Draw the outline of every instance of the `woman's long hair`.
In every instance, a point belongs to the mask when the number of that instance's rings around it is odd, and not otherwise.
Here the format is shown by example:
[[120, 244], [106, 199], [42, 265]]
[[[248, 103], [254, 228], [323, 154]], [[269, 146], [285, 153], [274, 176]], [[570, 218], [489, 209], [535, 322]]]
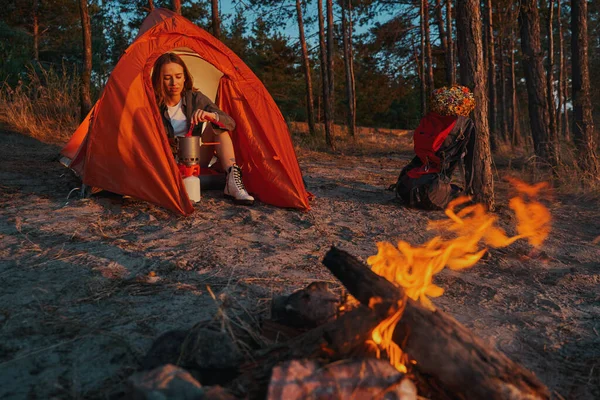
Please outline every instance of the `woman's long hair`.
[[164, 64], [174, 63], [182, 66], [184, 74], [184, 91], [193, 89], [193, 79], [184, 61], [176, 53], [165, 53], [158, 58], [155, 63], [152, 74], [152, 83], [158, 106], [161, 107], [165, 104], [165, 99], [164, 86], [162, 80], [162, 76], [161, 71]]

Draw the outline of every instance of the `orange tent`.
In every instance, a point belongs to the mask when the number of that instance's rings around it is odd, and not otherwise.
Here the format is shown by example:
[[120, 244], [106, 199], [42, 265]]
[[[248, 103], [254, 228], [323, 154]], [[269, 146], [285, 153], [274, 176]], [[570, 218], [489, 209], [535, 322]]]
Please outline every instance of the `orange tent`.
[[242, 60], [217, 39], [181, 16], [164, 9], [155, 9], [144, 21], [137, 37], [120, 59], [109, 79], [99, 100], [61, 152], [63, 163], [74, 170], [86, 185], [145, 200], [186, 215], [191, 214], [194, 209], [189, 199], [170, 149], [151, 83], [151, 73], [155, 60], [165, 52], [175, 52], [181, 55], [194, 77], [194, 87], [198, 88], [236, 121], [237, 127], [231, 134], [238, 164], [242, 166], [246, 188], [262, 202], [282, 207], [309, 209], [308, 198], [288, 129], [281, 112], [263, 85]]

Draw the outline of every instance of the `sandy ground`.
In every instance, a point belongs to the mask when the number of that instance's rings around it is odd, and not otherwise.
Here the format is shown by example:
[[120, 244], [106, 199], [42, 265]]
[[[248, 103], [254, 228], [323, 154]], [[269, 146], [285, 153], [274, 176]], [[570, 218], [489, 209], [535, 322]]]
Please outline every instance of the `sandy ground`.
[[[164, 331], [190, 327], [196, 322], [214, 318], [218, 305], [207, 292], [207, 284], [219, 297], [228, 296], [232, 312], [246, 313], [255, 318], [266, 315], [273, 294], [288, 293], [313, 281], [337, 282], [319, 262], [333, 243], [363, 259], [376, 253], [375, 242], [404, 240], [418, 245], [434, 235], [425, 229], [428, 218], [442, 218], [442, 212], [421, 212], [400, 207], [385, 187], [394, 182], [401, 167], [409, 159], [408, 137], [387, 133], [365, 137], [362, 151], [348, 150], [336, 155], [298, 147], [297, 152], [309, 191], [317, 195], [308, 213], [257, 204], [250, 208], [232, 205], [218, 191], [207, 191], [191, 217], [185, 218], [143, 202], [104, 193], [83, 201], [69, 191], [79, 185], [78, 180], [55, 160], [60, 148], [5, 129], [0, 130], [0, 377], [0, 399], [107, 398], [121, 390], [123, 380], [135, 370], [154, 339]], [[447, 292], [434, 303], [473, 330], [476, 334], [537, 374], [559, 399], [600, 399], [600, 245], [593, 242], [600, 234], [600, 210], [597, 199], [556, 195], [550, 206], [555, 226], [540, 255], [532, 258], [526, 242], [490, 252], [490, 256], [471, 269], [463, 272], [444, 272], [435, 279]], [[508, 208], [500, 206], [498, 213], [508, 227], [512, 219]], [[507, 204], [505, 184], [498, 184], [498, 204]]]

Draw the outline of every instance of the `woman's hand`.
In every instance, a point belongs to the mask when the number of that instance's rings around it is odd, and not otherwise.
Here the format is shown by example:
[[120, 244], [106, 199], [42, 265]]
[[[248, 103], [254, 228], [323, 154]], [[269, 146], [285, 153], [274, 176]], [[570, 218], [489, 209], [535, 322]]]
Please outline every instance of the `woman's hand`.
[[197, 125], [205, 121], [213, 121], [217, 120], [217, 117], [215, 113], [208, 112], [200, 109], [197, 109], [192, 115], [191, 120], [190, 122], [195, 125]]

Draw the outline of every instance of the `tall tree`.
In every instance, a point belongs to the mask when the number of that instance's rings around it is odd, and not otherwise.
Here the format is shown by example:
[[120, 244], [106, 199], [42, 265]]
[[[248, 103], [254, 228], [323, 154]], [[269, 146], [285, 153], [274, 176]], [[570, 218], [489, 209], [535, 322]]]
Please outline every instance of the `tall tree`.
[[33, 18], [33, 60], [38, 62], [39, 58], [39, 5], [38, 0], [33, 0], [32, 14]]
[[80, 93], [80, 118], [83, 121], [91, 109], [91, 81], [92, 59], [91, 24], [88, 9], [87, 0], [79, 0], [79, 4], [81, 19], [83, 42], [83, 68], [81, 76]]
[[588, 55], [587, 0], [571, 0], [572, 61], [572, 88], [573, 110], [573, 137], [578, 150], [578, 158], [581, 169], [597, 180], [600, 172], [600, 167], [597, 154], [597, 144], [595, 136], [594, 125], [590, 95], [590, 85]]
[[309, 54], [305, 37], [303, 17], [301, 0], [296, 0], [296, 8], [300, 42], [302, 54], [302, 62], [306, 85], [306, 94], [307, 116], [310, 135], [316, 135], [315, 122], [315, 117], [313, 93], [312, 79]]
[[507, 91], [506, 73], [505, 50], [506, 39], [505, 41], [506, 28], [503, 23], [503, 16], [506, 14], [499, 11], [498, 16], [499, 27], [498, 46], [498, 64], [500, 81], [500, 94], [499, 99], [500, 107], [499, 107], [501, 118], [501, 129], [500, 129], [502, 140], [506, 142], [508, 138]]
[[535, 154], [553, 165], [557, 165], [556, 152], [551, 141], [549, 114], [549, 105], [547, 99], [545, 76], [543, 66], [543, 55], [540, 37], [540, 21], [537, 0], [522, 0], [520, 4], [519, 20], [520, 24], [521, 44], [523, 55], [523, 61], [528, 97], [529, 122], [534, 145]]
[[436, 22], [438, 30], [441, 49], [445, 56], [446, 55], [447, 49], [447, 38], [445, 30], [445, 23], [443, 15], [443, 8], [441, 4], [441, 0], [435, 0], [435, 4]]
[[565, 49], [563, 31], [563, 26], [561, 18], [561, 1], [557, 0], [557, 24], [559, 44], [559, 63], [558, 100], [558, 113], [559, 121], [558, 126], [562, 131], [563, 136], [566, 141], [570, 141], [570, 129], [567, 105], [567, 81]]
[[516, 47], [516, 26], [518, 10], [518, 6], [513, 4], [514, 10], [511, 20], [509, 45], [510, 53], [510, 76], [511, 98], [511, 121], [510, 125], [511, 139], [511, 146], [514, 147], [521, 144], [521, 131], [519, 121], [519, 111], [516, 84], [516, 67], [515, 54], [517, 50]]
[[447, 80], [449, 85], [453, 85], [456, 80], [456, 72], [454, 50], [453, 32], [452, 25], [453, 16], [452, 15], [452, 0], [446, 0], [446, 22], [447, 44], [446, 62], [447, 74]]
[[325, 39], [325, 31], [323, 11], [323, 4], [322, 0], [318, 0], [319, 41], [320, 55], [321, 82], [323, 97], [324, 120], [326, 141], [327, 145], [333, 150], [335, 149], [333, 138], [333, 116], [331, 112], [330, 105], [332, 105], [330, 98], [329, 83], [329, 74], [327, 50]]
[[422, 0], [423, 13], [424, 17], [424, 27], [425, 39], [427, 67], [427, 94], [431, 93], [435, 87], [434, 81], [433, 66], [433, 61], [431, 44], [430, 33], [430, 26], [429, 19], [430, 15], [429, 10], [429, 4], [428, 0]]
[[220, 38], [221, 35], [220, 28], [219, 3], [219, 1], [217, 0], [211, 0], [211, 4], [212, 8], [211, 7], [212, 14], [211, 12], [212, 20], [212, 28], [213, 34], [216, 38]]
[[475, 100], [474, 120], [476, 133], [474, 150], [470, 168], [473, 172], [471, 187], [467, 188], [473, 192], [474, 200], [484, 204], [490, 209], [494, 209], [494, 188], [492, 172], [492, 159], [490, 145], [490, 135], [488, 121], [487, 83], [483, 63], [483, 54], [481, 16], [479, 0], [463, 0], [457, 2], [456, 13], [456, 20], [458, 51], [460, 64], [460, 81], [462, 85], [473, 88]]
[[489, 93], [489, 121], [492, 143], [494, 145], [497, 135], [497, 98], [496, 75], [496, 60], [495, 60], [493, 16], [492, 1], [490, 0], [486, 0], [486, 25], [487, 30], [486, 34], [487, 40], [487, 45], [488, 49], [486, 53], [488, 57], [487, 63], [488, 71]]
[[356, 119], [355, 110], [356, 106], [355, 93], [355, 86], [353, 72], [353, 55], [351, 45], [352, 32], [351, 1], [349, 0], [346, 7], [346, 0], [341, 0], [342, 18], [342, 31], [344, 54], [344, 58], [346, 78], [347, 103], [348, 123], [348, 129], [351, 136], [355, 136], [355, 129]]
[[418, 61], [420, 82], [421, 115], [424, 115], [427, 110], [427, 95], [426, 72], [426, 59], [425, 52], [426, 54], [425, 35], [425, 25], [424, 0], [420, 0], [420, 5], [419, 9], [420, 17], [420, 60]]
[[548, 7], [547, 25], [548, 35], [548, 49], [546, 82], [547, 90], [547, 97], [549, 117], [549, 140], [553, 143], [552, 147], [556, 153], [555, 157], [557, 164], [560, 157], [560, 143], [558, 139], [558, 131], [556, 125], [556, 118], [554, 92], [554, 32], [553, 28], [554, 12], [554, 0], [548, 0]]
[[329, 97], [326, 106], [329, 110], [330, 119], [332, 124], [334, 125], [335, 119], [334, 78], [334, 56], [335, 58], [334, 50], [334, 29], [333, 6], [332, 0], [326, 0], [327, 20], [327, 55], [328, 85]]
[[181, 0], [172, 0], [172, 4], [173, 10], [174, 12], [180, 15], [182, 14], [181, 5]]

